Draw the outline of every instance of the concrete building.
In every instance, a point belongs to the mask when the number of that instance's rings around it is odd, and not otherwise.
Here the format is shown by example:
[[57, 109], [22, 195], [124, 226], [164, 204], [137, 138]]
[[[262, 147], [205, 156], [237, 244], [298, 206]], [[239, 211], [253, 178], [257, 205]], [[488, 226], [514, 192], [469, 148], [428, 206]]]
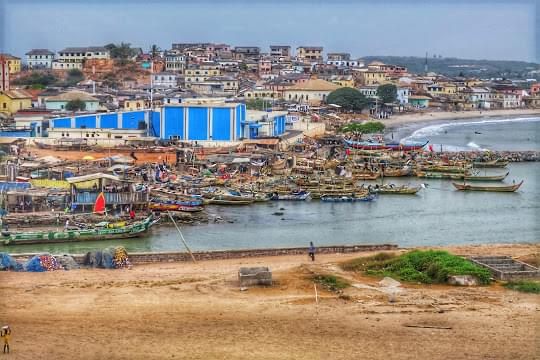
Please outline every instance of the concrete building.
[[289, 61], [291, 58], [291, 46], [271, 45], [270, 48], [270, 57], [275, 60], [278, 61]]
[[301, 61], [314, 62], [318, 62], [323, 60], [323, 47], [307, 46], [299, 46], [296, 50], [296, 56], [297, 60]]
[[26, 62], [29, 68], [34, 69], [48, 69], [52, 68], [52, 63], [54, 59], [54, 52], [47, 49], [33, 49], [26, 53]]
[[16, 74], [20, 72], [21, 70], [21, 59], [17, 57], [13, 56], [9, 54], [0, 54], [0, 60], [2, 57], [7, 64], [9, 71], [10, 74]]
[[45, 105], [46, 109], [51, 110], [55, 110], [66, 111], [66, 106], [70, 101], [77, 100], [82, 100], [85, 104], [85, 111], [97, 111], [99, 108], [99, 100], [87, 93], [82, 91], [78, 91], [74, 90], [54, 96], [48, 97], [45, 100]]
[[83, 69], [83, 62], [87, 59], [110, 59], [110, 51], [103, 47], [70, 47], [62, 50], [58, 52], [58, 56], [57, 60], [54, 60], [52, 64], [52, 68], [56, 70], [77, 69]]
[[17, 111], [31, 108], [32, 104], [32, 95], [24, 90], [13, 89], [11, 90], [7, 90], [0, 92], [0, 113], [13, 114], [17, 112]]
[[236, 46], [232, 52], [233, 58], [238, 60], [249, 59], [258, 59], [260, 55], [260, 49], [259, 47], [251, 46]]
[[269, 112], [253, 110], [248, 110], [246, 114], [246, 120], [243, 124], [243, 138], [248, 139], [253, 139], [263, 137], [274, 137], [282, 135], [286, 130], [286, 118], [287, 112], [283, 111], [275, 111]]
[[165, 70], [171, 72], [183, 72], [186, 66], [186, 56], [178, 50], [173, 50], [165, 52]]
[[173, 88], [177, 88], [178, 86], [178, 75], [177, 73], [169, 72], [160, 72], [162, 73], [153, 74], [152, 76], [153, 80], [153, 84], [155, 88], [168, 89]]
[[4, 57], [0, 56], [0, 91], [6, 91], [10, 89], [10, 78], [9, 69], [7, 61]]
[[311, 79], [305, 82], [299, 83], [283, 90], [283, 96], [284, 100], [315, 105], [325, 101], [328, 94], [337, 89], [341, 87], [340, 86], [324, 80], [318, 79]]

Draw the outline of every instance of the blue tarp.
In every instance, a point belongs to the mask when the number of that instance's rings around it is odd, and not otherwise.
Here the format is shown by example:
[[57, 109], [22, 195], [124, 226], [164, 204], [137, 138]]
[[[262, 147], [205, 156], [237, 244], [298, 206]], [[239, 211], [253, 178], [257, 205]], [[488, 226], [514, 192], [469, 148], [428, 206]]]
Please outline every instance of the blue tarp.
[[0, 182], [0, 191], [15, 190], [20, 190], [29, 189], [31, 186], [31, 184], [26, 182]]
[[16, 260], [7, 253], [3, 252], [0, 252], [0, 270], [12, 270], [19, 271], [23, 270], [23, 266], [20, 264], [16, 262]]

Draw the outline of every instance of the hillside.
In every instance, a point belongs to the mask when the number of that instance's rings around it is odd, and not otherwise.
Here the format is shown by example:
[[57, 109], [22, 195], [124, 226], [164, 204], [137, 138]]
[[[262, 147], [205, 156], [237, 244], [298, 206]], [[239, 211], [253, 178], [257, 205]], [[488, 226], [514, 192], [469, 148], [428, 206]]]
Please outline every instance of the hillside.
[[[461, 75], [474, 77], [487, 78], [498, 78], [527, 79], [534, 78], [540, 80], [540, 64], [520, 61], [488, 60], [476, 60], [452, 58], [438, 58], [428, 57], [428, 71], [442, 74], [448, 76], [457, 76]], [[367, 64], [375, 60], [390, 64], [406, 66], [410, 72], [418, 74], [424, 73], [425, 58], [417, 57], [391, 56], [367, 56], [363, 58]]]

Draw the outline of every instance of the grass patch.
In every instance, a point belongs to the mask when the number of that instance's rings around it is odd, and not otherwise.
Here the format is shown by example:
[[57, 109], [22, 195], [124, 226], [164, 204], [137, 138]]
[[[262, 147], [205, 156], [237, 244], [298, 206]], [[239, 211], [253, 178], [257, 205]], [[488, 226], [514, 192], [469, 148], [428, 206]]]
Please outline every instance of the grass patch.
[[475, 265], [461, 257], [453, 255], [445, 251], [437, 251], [433, 250], [423, 251], [418, 250], [406, 253], [400, 256], [384, 253], [378, 254], [372, 257], [355, 259], [341, 264], [342, 268], [349, 271], [364, 271], [367, 275], [388, 276], [407, 282], [434, 283], [446, 283], [449, 276], [456, 275], [472, 275], [476, 277], [481, 284], [489, 284], [491, 275], [488, 270]]
[[321, 285], [332, 292], [336, 292], [340, 290], [344, 289], [350, 286], [350, 283], [344, 279], [331, 275], [316, 275], [311, 279], [315, 282]]
[[540, 281], [512, 281], [507, 283], [503, 286], [509, 289], [518, 291], [528, 293], [540, 294]]

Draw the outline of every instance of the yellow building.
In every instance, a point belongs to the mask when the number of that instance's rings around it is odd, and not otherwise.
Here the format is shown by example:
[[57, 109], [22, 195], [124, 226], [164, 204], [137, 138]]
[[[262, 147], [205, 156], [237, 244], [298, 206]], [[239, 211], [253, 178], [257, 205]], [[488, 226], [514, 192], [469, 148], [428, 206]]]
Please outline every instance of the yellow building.
[[389, 82], [389, 78], [387, 74], [383, 71], [377, 70], [367, 70], [369, 71], [364, 71], [359, 73], [361, 80], [364, 85], [378, 85], [385, 84]]
[[355, 86], [354, 78], [353, 77], [349, 75], [350, 76], [340, 76], [333, 78], [330, 79], [331, 82], [342, 87], [347, 87], [354, 88]]
[[0, 93], [0, 112], [11, 114], [15, 113], [20, 110], [27, 109], [32, 107], [32, 95], [27, 92], [23, 90], [8, 90]]
[[147, 108], [145, 99], [132, 99], [130, 100], [125, 100], [124, 103], [123, 109], [126, 111], [133, 111], [145, 109]]
[[10, 74], [15, 74], [20, 72], [21, 70], [21, 59], [8, 54], [0, 54], [0, 57], [4, 57], [4, 58], [8, 65]]

